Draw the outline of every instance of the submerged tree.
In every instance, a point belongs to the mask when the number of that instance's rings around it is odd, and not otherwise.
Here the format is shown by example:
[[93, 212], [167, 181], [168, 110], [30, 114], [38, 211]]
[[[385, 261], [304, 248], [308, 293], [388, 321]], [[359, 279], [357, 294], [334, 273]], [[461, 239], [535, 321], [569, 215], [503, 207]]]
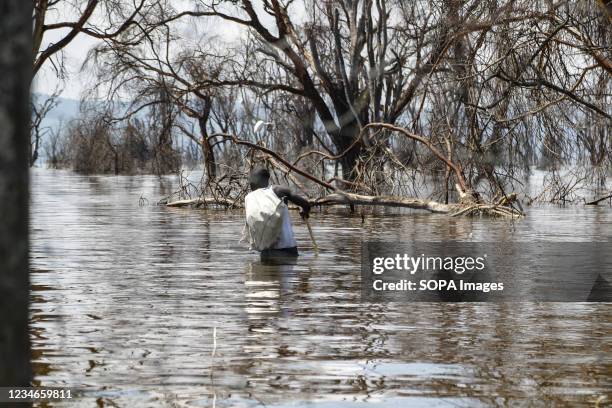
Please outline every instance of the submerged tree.
[[[98, 74], [98, 90], [105, 92], [109, 101], [118, 96], [132, 100], [132, 111], [118, 121], [160, 104], [175, 104], [177, 114], [173, 126], [200, 145], [209, 180], [222, 179], [228, 167], [221, 157], [244, 158], [232, 171], [250, 166], [259, 152], [297, 185], [305, 172], [322, 182], [320, 186], [373, 195], [419, 195], [424, 187], [422, 179], [435, 186], [430, 196], [445, 203], [469, 198], [475, 202], [507, 200], [518, 179], [528, 175], [534, 163], [553, 171], [563, 165], [585, 163], [595, 167], [602, 178], [610, 165], [610, 61], [607, 55], [611, 34], [608, 18], [595, 3], [504, 1], [451, 0], [406, 2], [387, 0], [281, 1], [277, 0], [241, 1], [193, 0], [176, 5], [160, 1], [155, 3], [157, 19], [128, 27], [123, 36], [106, 39], [91, 55]], [[223, 22], [237, 28], [237, 41], [227, 43], [200, 28]], [[255, 133], [252, 128], [257, 122], [270, 123]], [[281, 156], [287, 165], [265, 151]]]
[[[157, 21], [155, 13], [158, 0], [115, 1], [86, 0], [86, 2], [73, 0], [35, 0], [32, 15], [33, 28], [32, 33], [32, 68], [34, 81], [44, 67], [48, 67], [59, 80], [66, 80], [67, 72], [65, 65], [64, 51], [79, 35], [100, 41], [114, 41], [118, 43], [127, 44], [134, 40], [128, 35], [130, 27], [146, 23], [153, 27]], [[55, 93], [39, 104], [33, 101], [32, 106], [34, 114], [32, 120], [32, 145], [30, 153], [30, 165], [34, 164], [38, 158], [41, 135], [38, 131], [40, 122], [49, 111], [58, 95]]]

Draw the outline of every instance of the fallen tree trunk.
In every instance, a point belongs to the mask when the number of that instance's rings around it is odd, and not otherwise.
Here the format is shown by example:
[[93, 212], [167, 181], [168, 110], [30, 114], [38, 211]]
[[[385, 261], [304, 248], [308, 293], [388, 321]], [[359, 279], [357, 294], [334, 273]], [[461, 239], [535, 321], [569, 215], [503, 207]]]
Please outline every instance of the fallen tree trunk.
[[585, 203], [585, 205], [597, 205], [599, 202], [612, 198], [612, 193], [592, 201]]
[[[354, 205], [381, 206], [425, 210], [434, 213], [441, 213], [453, 216], [483, 214], [487, 215], [511, 217], [523, 217], [524, 213], [510, 206], [501, 204], [445, 204], [434, 201], [409, 197], [389, 196], [368, 196], [342, 192], [343, 193], [335, 193], [315, 199], [308, 200], [312, 206], [318, 206], [349, 205], [354, 212]], [[198, 198], [182, 200], [166, 203], [167, 207], [192, 207], [219, 206], [227, 208], [243, 208], [243, 202], [221, 198], [202, 197]]]
[[179, 200], [171, 202], [166, 203], [166, 207], [199, 207], [213, 205], [221, 206], [226, 207], [241, 207], [243, 206], [235, 201], [223, 198], [205, 197], [197, 197], [199, 198]]
[[[433, 201], [414, 198], [390, 196], [367, 196], [348, 193], [334, 193], [323, 197], [309, 200], [311, 206], [321, 206], [348, 205], [352, 207], [355, 205], [360, 205], [383, 206], [405, 208], [420, 209], [436, 213], [449, 213], [462, 208], [461, 204], [444, 204]], [[243, 203], [220, 198], [216, 199], [211, 197], [199, 198], [180, 200], [166, 203], [166, 207], [194, 207], [217, 206], [236, 208], [243, 208]]]
[[[511, 217], [522, 217], [525, 213], [510, 206], [501, 204], [445, 204], [434, 201], [409, 197], [389, 196], [369, 196], [343, 192], [339, 193], [333, 193], [323, 197], [309, 200], [311, 206], [349, 205], [354, 212], [354, 205], [381, 206], [425, 210], [430, 212], [447, 214], [451, 216], [484, 214], [489, 215]], [[167, 207], [190, 207], [219, 206], [227, 208], [243, 208], [243, 202], [221, 198], [202, 197], [193, 199], [182, 200], [166, 203]]]
[[436, 213], [450, 213], [461, 209], [463, 207], [459, 204], [445, 204], [434, 201], [408, 197], [390, 196], [368, 196], [349, 193], [333, 193], [324, 197], [313, 200], [311, 200], [311, 204], [315, 206], [332, 205], [363, 205], [382, 206], [406, 208], [425, 210]]

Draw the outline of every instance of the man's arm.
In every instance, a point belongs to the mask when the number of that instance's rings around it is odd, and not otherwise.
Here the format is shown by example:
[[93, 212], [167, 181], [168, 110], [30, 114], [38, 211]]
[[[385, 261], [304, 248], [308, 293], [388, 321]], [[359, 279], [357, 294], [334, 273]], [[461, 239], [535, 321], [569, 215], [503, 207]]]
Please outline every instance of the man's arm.
[[301, 207], [300, 214], [303, 218], [308, 218], [310, 209], [310, 205], [308, 200], [306, 198], [292, 192], [288, 187], [279, 185], [273, 185], [271, 187], [275, 194], [281, 199], [286, 199], [291, 202]]

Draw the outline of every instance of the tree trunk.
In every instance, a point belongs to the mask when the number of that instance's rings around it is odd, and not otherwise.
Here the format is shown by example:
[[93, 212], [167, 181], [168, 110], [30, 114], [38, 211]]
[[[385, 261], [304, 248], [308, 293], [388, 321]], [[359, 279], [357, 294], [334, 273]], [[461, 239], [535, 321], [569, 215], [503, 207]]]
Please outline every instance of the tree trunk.
[[426, 210], [435, 213], [450, 213], [462, 208], [457, 204], [445, 204], [433, 201], [409, 197], [387, 196], [368, 196], [349, 193], [333, 193], [331, 194], [311, 201], [311, 205], [319, 206], [328, 205], [363, 205], [382, 206], [406, 208]]
[[354, 181], [357, 175], [355, 167], [361, 151], [361, 143], [354, 143], [355, 139], [359, 137], [360, 131], [359, 127], [356, 121], [345, 125], [336, 133], [332, 135], [332, 139], [339, 153], [346, 153], [339, 160], [342, 167], [342, 175], [344, 180], [350, 181]]
[[29, 148], [30, 152], [29, 157], [29, 167], [33, 167], [39, 156], [39, 152], [40, 136], [39, 132], [32, 129], [33, 134], [34, 138], [33, 142], [30, 143]]
[[216, 178], [216, 162], [212, 146], [208, 137], [209, 136], [206, 127], [206, 125], [210, 111], [210, 103], [207, 110], [206, 108], [202, 115], [198, 119], [202, 139], [200, 143], [203, 155], [204, 164], [209, 181], [214, 181]]
[[300, 147], [313, 147], [313, 139], [316, 117], [316, 112], [313, 106], [307, 101], [299, 100], [294, 106], [300, 123], [301, 131], [299, 136], [298, 134], [298, 140]]
[[0, 162], [0, 213], [3, 217], [0, 226], [0, 386], [30, 386], [31, 378], [28, 305], [29, 295], [28, 244], [28, 209], [29, 205], [28, 190], [29, 150], [30, 141], [28, 126], [30, 120], [29, 101], [29, 90], [32, 66], [32, 2], [24, 2], [20, 0], [2, 0], [0, 4], [0, 71], [3, 75], [0, 79]]
[[210, 181], [216, 180], [216, 163], [214, 154], [213, 149], [208, 138], [203, 138], [202, 143], [201, 143], [204, 161], [207, 174]]

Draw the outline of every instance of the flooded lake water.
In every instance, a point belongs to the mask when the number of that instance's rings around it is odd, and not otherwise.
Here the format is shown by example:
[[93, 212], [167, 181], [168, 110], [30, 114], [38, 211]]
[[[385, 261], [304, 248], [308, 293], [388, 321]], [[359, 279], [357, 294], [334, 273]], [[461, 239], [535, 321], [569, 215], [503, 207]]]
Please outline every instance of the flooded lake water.
[[[321, 251], [313, 253], [306, 227], [294, 213], [294, 228], [302, 253], [295, 265], [267, 266], [238, 242], [245, 218], [240, 211], [180, 209], [154, 205], [157, 200], [177, 189], [177, 177], [131, 176], [81, 176], [70, 172], [36, 169], [32, 172], [31, 241], [31, 331], [36, 385], [74, 388], [87, 391], [86, 398], [50, 406], [330, 407], [596, 406], [597, 399], [607, 395], [610, 402], [612, 360], [611, 305], [599, 303], [449, 303], [375, 304], [360, 302], [360, 249], [363, 240], [408, 241], [612, 241], [612, 209], [608, 206], [531, 207], [523, 221], [451, 217], [420, 212], [384, 212], [360, 217], [342, 209], [320, 213], [314, 210], [310, 220]], [[139, 206], [140, 196], [148, 198], [149, 205]]]

